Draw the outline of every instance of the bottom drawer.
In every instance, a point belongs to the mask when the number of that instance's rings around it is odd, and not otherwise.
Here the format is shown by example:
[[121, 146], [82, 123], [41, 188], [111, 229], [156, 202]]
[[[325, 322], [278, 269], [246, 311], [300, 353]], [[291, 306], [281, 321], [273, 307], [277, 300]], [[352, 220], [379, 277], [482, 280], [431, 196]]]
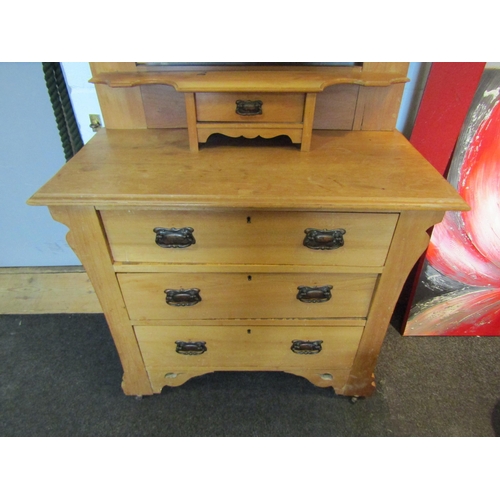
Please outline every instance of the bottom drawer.
[[348, 326], [321, 327], [283, 326], [238, 326], [136, 326], [135, 331], [149, 376], [156, 386], [173, 372], [193, 370], [198, 373], [222, 370], [239, 370], [284, 371], [296, 369], [305, 370], [343, 370], [351, 367], [364, 327]]

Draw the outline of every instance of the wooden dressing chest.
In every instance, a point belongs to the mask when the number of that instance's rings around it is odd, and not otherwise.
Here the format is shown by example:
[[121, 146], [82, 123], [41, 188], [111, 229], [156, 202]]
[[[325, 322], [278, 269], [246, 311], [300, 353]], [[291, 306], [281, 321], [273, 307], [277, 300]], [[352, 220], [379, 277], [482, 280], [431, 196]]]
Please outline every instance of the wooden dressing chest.
[[[127, 395], [159, 394], [164, 386], [178, 386], [192, 377], [219, 370], [279, 370], [302, 376], [321, 387], [333, 387], [338, 395], [369, 396], [375, 388], [373, 377], [377, 357], [398, 296], [409, 272], [428, 244], [427, 229], [441, 220], [446, 210], [464, 210], [468, 207], [445, 180], [431, 167], [400, 133], [382, 125], [379, 130], [343, 130], [317, 129], [311, 132], [308, 151], [289, 143], [239, 141], [217, 136], [198, 150], [186, 127], [153, 126], [155, 111], [149, 108], [151, 86], [169, 87], [166, 83], [146, 83], [140, 80], [129, 88], [98, 86], [107, 128], [98, 131], [95, 137], [28, 201], [31, 205], [48, 205], [54, 218], [69, 227], [68, 241], [87, 270], [103, 308], [124, 369], [123, 390]], [[357, 90], [352, 125], [360, 99], [369, 102]], [[129, 122], [115, 124], [128, 108]], [[385, 90], [384, 108], [390, 100], [400, 103]]]

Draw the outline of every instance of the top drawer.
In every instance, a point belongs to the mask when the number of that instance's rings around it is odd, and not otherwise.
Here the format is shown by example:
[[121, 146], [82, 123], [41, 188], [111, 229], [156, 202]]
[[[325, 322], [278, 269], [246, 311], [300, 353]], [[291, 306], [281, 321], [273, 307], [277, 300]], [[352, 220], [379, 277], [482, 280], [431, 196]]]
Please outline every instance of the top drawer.
[[285, 93], [196, 93], [196, 110], [198, 122], [247, 122], [256, 123], [260, 122], [273, 123], [301, 123], [303, 118], [305, 99], [305, 94]]
[[[101, 214], [114, 260], [118, 262], [130, 263], [227, 264], [362, 266], [383, 266], [398, 218], [397, 214], [291, 212], [238, 212], [157, 210], [104, 210]], [[343, 240], [343, 245], [336, 248], [338, 240]]]

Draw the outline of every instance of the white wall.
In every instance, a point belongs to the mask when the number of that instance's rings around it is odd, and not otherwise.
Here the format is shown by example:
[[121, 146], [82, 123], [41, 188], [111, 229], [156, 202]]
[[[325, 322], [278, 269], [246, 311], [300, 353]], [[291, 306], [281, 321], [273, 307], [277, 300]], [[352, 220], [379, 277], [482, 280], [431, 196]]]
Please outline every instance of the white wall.
[[88, 62], [77, 63], [73, 62], [63, 62], [61, 64], [70, 95], [70, 98], [84, 143], [88, 142], [94, 133], [90, 127], [90, 123], [89, 114], [99, 114], [101, 118], [101, 122], [104, 127], [103, 119], [94, 85], [88, 82], [92, 75], [90, 69]]
[[1, 237], [0, 260], [0, 267], [79, 265], [78, 260], [66, 242], [65, 238], [67, 227], [53, 221], [46, 207], [31, 207], [26, 204], [27, 199], [42, 185], [59, 170], [65, 161], [64, 154], [45, 82], [41, 63], [29, 63], [5, 62], [0, 64], [0, 104], [3, 126], [0, 135], [0, 233]]

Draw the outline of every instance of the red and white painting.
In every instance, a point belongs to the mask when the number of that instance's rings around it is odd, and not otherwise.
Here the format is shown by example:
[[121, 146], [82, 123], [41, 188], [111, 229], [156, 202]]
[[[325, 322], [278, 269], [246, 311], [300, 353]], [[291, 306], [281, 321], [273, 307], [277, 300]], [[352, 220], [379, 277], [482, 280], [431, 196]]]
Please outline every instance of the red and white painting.
[[471, 207], [470, 211], [461, 213], [449, 212], [441, 223], [434, 227], [404, 334], [408, 336], [500, 336], [500, 70], [485, 70], [457, 143], [447, 178]]

